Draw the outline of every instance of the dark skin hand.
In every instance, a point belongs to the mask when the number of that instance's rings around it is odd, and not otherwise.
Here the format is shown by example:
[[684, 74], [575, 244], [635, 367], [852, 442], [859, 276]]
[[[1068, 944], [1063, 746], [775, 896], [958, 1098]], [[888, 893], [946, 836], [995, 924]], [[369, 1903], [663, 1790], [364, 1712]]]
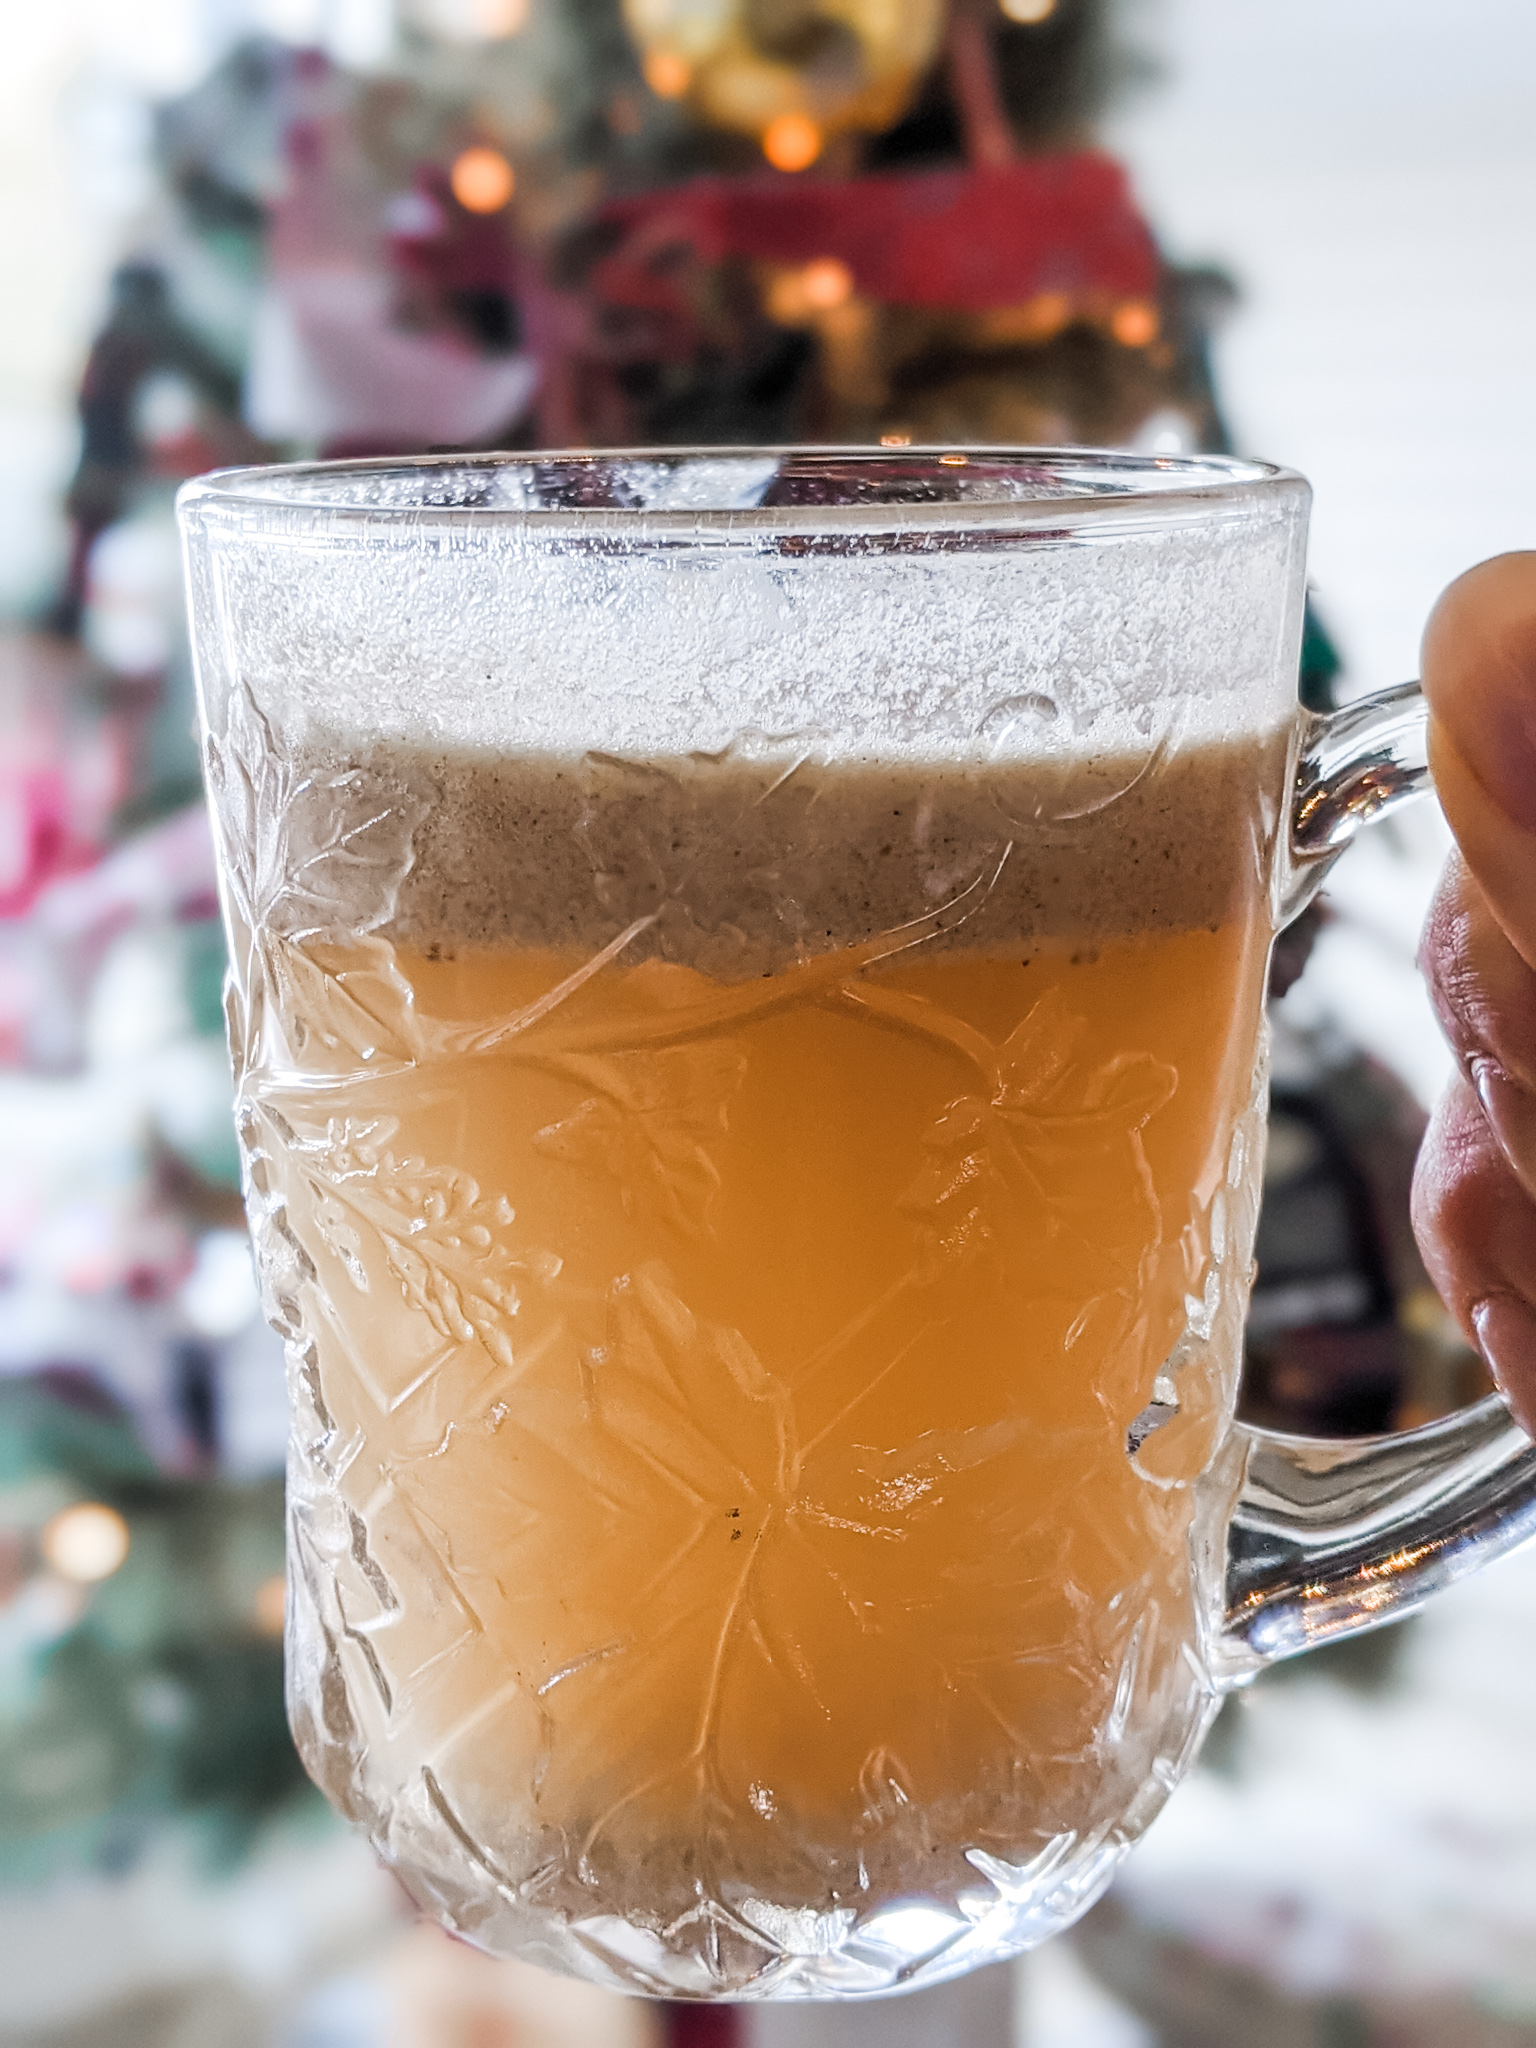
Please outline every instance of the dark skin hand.
[[1436, 788], [1459, 850], [1447, 867], [1426, 927], [1420, 956], [1437, 1012], [1460, 1069], [1436, 1111], [1417, 1164], [1414, 1224], [1432, 1278], [1469, 1339], [1477, 1345], [1522, 1427], [1536, 1436], [1536, 552], [1499, 557], [1469, 572], [1449, 588], [1432, 613], [1423, 646], [1423, 687], [1430, 706], [1430, 757]]

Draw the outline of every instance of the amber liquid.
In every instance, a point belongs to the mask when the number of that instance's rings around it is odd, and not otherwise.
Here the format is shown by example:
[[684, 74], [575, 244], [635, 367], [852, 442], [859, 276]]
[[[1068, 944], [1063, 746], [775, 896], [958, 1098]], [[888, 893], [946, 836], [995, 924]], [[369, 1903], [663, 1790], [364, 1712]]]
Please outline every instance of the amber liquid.
[[[835, 955], [733, 987], [659, 960], [580, 976], [581, 959], [531, 951], [336, 956], [290, 980], [279, 1175], [288, 1225], [316, 1268], [313, 1369], [373, 1608], [336, 1646], [370, 1749], [514, 1876], [540, 1857], [662, 1897], [707, 1865], [710, 1884], [853, 1897], [889, 1844], [910, 1869], [915, 1839], [999, 1847], [1099, 1826], [1186, 1733], [1199, 1671], [1189, 1548], [1197, 1478], [1221, 1432], [1231, 1387], [1181, 1378], [1173, 1422], [1130, 1449], [1222, 1249], [1212, 1230], [1252, 1091], [1267, 925], [1256, 910], [1249, 922], [1000, 957]], [[345, 1006], [395, 1018], [359, 1061]]]

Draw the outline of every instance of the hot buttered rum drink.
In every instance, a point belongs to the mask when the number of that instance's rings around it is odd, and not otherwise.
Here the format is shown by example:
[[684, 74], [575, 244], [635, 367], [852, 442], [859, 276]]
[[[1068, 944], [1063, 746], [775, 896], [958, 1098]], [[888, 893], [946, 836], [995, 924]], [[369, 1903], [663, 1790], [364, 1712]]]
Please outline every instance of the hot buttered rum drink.
[[[506, 757], [319, 742], [305, 772], [341, 820], [315, 858], [323, 907], [273, 916], [251, 979], [265, 992], [237, 1033], [254, 1206], [298, 1368], [302, 1434], [342, 1509], [296, 1518], [291, 1686], [297, 1736], [314, 1775], [409, 1868], [423, 1896], [505, 1943], [526, 1908], [579, 1927], [597, 1893], [659, 1931], [703, 1914], [717, 1982], [813, 1947], [911, 1882], [954, 1901], [1114, 1833], [1130, 1805], [1158, 1801], [1208, 1709], [1191, 1589], [1220, 1575], [1213, 1542], [1237, 1480], [1212, 1454], [1231, 1395], [1208, 1361], [1233, 1358], [1253, 1222], [1258, 1000], [1272, 925], [1265, 877], [1285, 751], [1280, 738], [1132, 762], [877, 766], [761, 746], [714, 758]], [[369, 891], [371, 819], [408, 815], [411, 861], [381, 920], [345, 939], [347, 875]]]

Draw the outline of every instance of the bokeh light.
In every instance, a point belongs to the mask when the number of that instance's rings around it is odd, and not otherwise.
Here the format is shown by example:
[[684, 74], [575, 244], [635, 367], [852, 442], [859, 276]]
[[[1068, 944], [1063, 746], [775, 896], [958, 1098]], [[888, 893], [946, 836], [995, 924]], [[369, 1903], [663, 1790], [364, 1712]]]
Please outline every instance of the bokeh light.
[[853, 275], [845, 263], [833, 256], [817, 259], [806, 265], [801, 274], [801, 288], [808, 306], [817, 311], [829, 310], [846, 302], [852, 295], [854, 287]]
[[462, 152], [453, 163], [450, 175], [450, 186], [456, 200], [468, 211], [479, 214], [489, 214], [501, 210], [510, 200], [515, 189], [515, 175], [512, 165], [501, 151], [487, 145], [476, 145]]
[[481, 31], [487, 38], [500, 39], [518, 34], [527, 24], [530, 12], [530, 0], [477, 0], [475, 11], [481, 24]]
[[1143, 301], [1128, 301], [1117, 307], [1110, 323], [1113, 337], [1124, 346], [1136, 348], [1147, 346], [1156, 339], [1159, 329], [1158, 313], [1153, 306]]
[[412, 12], [434, 33], [452, 42], [470, 44], [504, 39], [518, 34], [526, 27], [530, 14], [530, 0], [416, 0]]
[[45, 1561], [59, 1576], [81, 1584], [95, 1584], [113, 1575], [123, 1564], [130, 1548], [130, 1533], [122, 1515], [106, 1504], [86, 1501], [72, 1505], [53, 1516], [41, 1531], [40, 1546]]
[[280, 1638], [284, 1634], [285, 1618], [285, 1582], [283, 1574], [277, 1573], [263, 1580], [256, 1589], [252, 1605], [252, 1615], [257, 1631], [264, 1636]]
[[815, 324], [819, 316], [829, 315], [848, 305], [854, 296], [855, 280], [847, 263], [827, 255], [802, 266], [779, 270], [772, 275], [765, 294], [765, 307], [771, 318], [783, 326], [798, 327]]
[[810, 117], [799, 113], [787, 113], [777, 117], [769, 124], [762, 138], [762, 149], [767, 161], [775, 168], [789, 173], [807, 169], [821, 154], [824, 142], [822, 130]]
[[664, 50], [654, 50], [647, 53], [643, 65], [643, 74], [647, 85], [656, 96], [665, 99], [678, 99], [687, 91], [692, 77], [692, 67], [686, 59], [675, 52]]
[[1058, 0], [999, 0], [1001, 11], [1008, 20], [1021, 25], [1037, 25], [1049, 19], [1056, 10]]

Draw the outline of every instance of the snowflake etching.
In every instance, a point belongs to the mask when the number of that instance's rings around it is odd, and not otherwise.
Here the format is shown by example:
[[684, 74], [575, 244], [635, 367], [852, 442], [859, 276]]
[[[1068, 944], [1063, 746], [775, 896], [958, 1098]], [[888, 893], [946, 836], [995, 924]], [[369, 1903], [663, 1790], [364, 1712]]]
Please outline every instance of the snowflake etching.
[[708, 1040], [661, 1049], [617, 1054], [607, 1057], [568, 1055], [557, 1063], [559, 1070], [588, 1092], [568, 1114], [539, 1131], [535, 1143], [545, 1156], [618, 1178], [626, 1214], [638, 1209], [659, 1215], [674, 1228], [694, 1236], [707, 1236], [722, 1176], [708, 1145], [726, 1131], [729, 1100], [741, 1083], [747, 1065], [744, 1050], [731, 1040]]
[[[1047, 1465], [1026, 1418], [920, 1436], [883, 1450], [860, 1444], [858, 1426], [808, 1435], [795, 1389], [765, 1367], [737, 1330], [696, 1314], [659, 1264], [614, 1283], [601, 1342], [576, 1361], [569, 1345], [552, 1346], [520, 1374], [515, 1398], [494, 1401], [486, 1426], [458, 1430], [434, 1460], [397, 1470], [395, 1488], [418, 1527], [430, 1527], [446, 1586], [519, 1670], [518, 1696], [538, 1702], [538, 1752], [525, 1763], [543, 1809], [585, 1815], [583, 1856], [600, 1861], [626, 1839], [629, 1809], [666, 1810], [707, 1848], [712, 1829], [771, 1800], [804, 1812], [833, 1784], [849, 1788], [857, 1833], [873, 1841], [944, 1791], [959, 1758], [1044, 1747], [1071, 1756], [1119, 1688], [1134, 1684], [1135, 1598], [1086, 1615], [1073, 1608], [1068, 1499], [1091, 1466], [1091, 1447], [1058, 1442]], [[442, 1766], [473, 1781], [493, 1769], [508, 1723], [476, 1721]], [[890, 1738], [890, 1701], [915, 1693], [933, 1702], [923, 1733]]]
[[293, 1037], [293, 1051], [303, 1057], [312, 1039], [317, 1049], [367, 1061], [382, 1055], [409, 1056], [418, 1043], [411, 990], [388, 944], [373, 934], [389, 917], [412, 860], [413, 832], [428, 807], [422, 794], [406, 788], [370, 797], [360, 772], [340, 767], [329, 773], [299, 772], [245, 683], [230, 691], [223, 731], [206, 738], [205, 757], [213, 818], [228, 888], [233, 939], [228, 1009], [238, 1079], [260, 1058], [261, 1033], [268, 1028]]
[[[1016, 1831], [1079, 1827], [1084, 1783], [1109, 1814], [1192, 1677], [1186, 1648], [1188, 1497], [1147, 1487], [1132, 1471], [1088, 1356], [1118, 1348], [1161, 1226], [1140, 1134], [1174, 1091], [1174, 1070], [1145, 1054], [1096, 1055], [1093, 1029], [1053, 992], [1002, 1036], [848, 957], [808, 959], [786, 975], [720, 985], [654, 959], [597, 982], [574, 975], [488, 1023], [421, 1017], [413, 1056], [350, 1072], [306, 1049], [300, 1075], [268, 1071], [249, 1092], [310, 1265], [298, 1293], [336, 1427], [329, 1467], [307, 1466], [317, 1529], [327, 1500], [344, 1499], [391, 1598], [351, 1566], [333, 1634], [369, 1757], [431, 1755], [425, 1797], [442, 1824], [521, 1886], [515, 1840], [560, 1841], [560, 1884], [598, 1892], [667, 1829], [689, 1844], [699, 1911], [748, 1938], [728, 1899], [753, 1829], [770, 1826], [794, 1896], [858, 1895], [861, 1858], [908, 1857], [945, 1802], [984, 1799], [1004, 1855]], [[878, 1184], [846, 1161], [857, 1199], [835, 1213], [836, 1121], [786, 1099], [801, 1044], [831, 1045], [818, 1086], [847, 1090], [883, 1146]], [[817, 1213], [790, 1269], [770, 1241], [784, 1205]], [[860, 1077], [885, 1062], [923, 1090], [909, 1097]], [[1114, 1223], [1096, 1220], [1093, 1189], [1112, 1175]], [[316, 1000], [346, 1000], [339, 958]], [[860, 1232], [879, 1241], [868, 1267], [850, 1246]], [[329, 940], [310, 935], [303, 949], [322, 968]], [[848, 1844], [830, 1876], [825, 1841]]]
[[1030, 1240], [1038, 1258], [1066, 1231], [1092, 1229], [1101, 1210], [1105, 1158], [1112, 1158], [1117, 1178], [1137, 1190], [1142, 1226], [1126, 1239], [1131, 1256], [1157, 1236], [1157, 1202], [1141, 1141], [1141, 1129], [1172, 1097], [1178, 1080], [1174, 1069], [1146, 1054], [1120, 1053], [1097, 1065], [1075, 1057], [1087, 1024], [1069, 1012], [1058, 988], [1036, 1002], [1003, 1042], [994, 1046], [980, 1032], [924, 1002], [880, 989], [845, 990], [849, 999], [893, 1027], [935, 1036], [970, 1063], [977, 1084], [951, 1100], [922, 1137], [924, 1163], [901, 1203], [922, 1231], [931, 1275]]

